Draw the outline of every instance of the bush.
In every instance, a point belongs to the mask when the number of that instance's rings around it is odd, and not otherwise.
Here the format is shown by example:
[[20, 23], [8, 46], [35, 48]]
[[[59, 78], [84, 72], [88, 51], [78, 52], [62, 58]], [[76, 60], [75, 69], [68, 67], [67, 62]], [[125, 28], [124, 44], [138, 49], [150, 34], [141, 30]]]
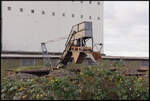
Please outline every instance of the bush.
[[73, 76], [59, 78], [57, 77], [47, 77], [49, 78], [43, 77], [34, 79], [22, 80], [24, 79], [14, 81], [14, 80], [9, 79], [3, 80], [2, 85], [1, 94], [2, 92], [1, 98], [4, 99], [10, 100], [15, 99], [30, 99], [53, 100], [109, 100], [147, 100], [149, 97], [149, 87], [147, 87], [143, 86], [143, 82], [145, 82], [142, 78], [138, 77], [126, 77], [117, 72], [112, 72], [107, 70], [101, 69], [100, 68], [95, 66], [91, 67], [87, 66], [82, 68], [81, 72], [76, 74], [76, 76], [72, 77]]

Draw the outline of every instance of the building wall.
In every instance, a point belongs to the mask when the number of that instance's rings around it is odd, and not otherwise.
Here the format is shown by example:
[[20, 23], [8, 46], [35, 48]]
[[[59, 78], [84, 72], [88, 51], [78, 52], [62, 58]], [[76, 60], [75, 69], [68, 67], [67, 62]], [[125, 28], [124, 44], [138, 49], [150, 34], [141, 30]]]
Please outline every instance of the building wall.
[[[26, 66], [42, 66], [43, 64], [43, 60], [40, 56], [40, 58], [31, 58], [15, 57], [17, 58], [11, 57], [11, 58], [9, 57], [5, 58], [7, 57], [3, 57], [2, 59], [1, 57], [1, 76], [3, 77], [7, 75], [7, 71], [5, 70], [9, 69], [13, 69], [20, 68]], [[124, 65], [122, 66], [129, 70], [132, 70], [137, 71], [135, 70], [141, 67], [141, 66], [145, 66], [149, 68], [149, 59], [122, 59], [122, 60], [114, 58], [113, 59], [107, 58], [104, 59], [100, 62], [104, 64], [103, 65], [106, 69], [109, 68], [114, 67], [116, 63], [117, 64]], [[59, 58], [51, 58], [52, 65], [55, 66], [56, 66], [57, 61], [58, 63]], [[86, 59], [84, 63], [87, 63]], [[71, 61], [70, 63], [72, 63]]]
[[20, 67], [20, 68], [24, 66], [35, 66], [42, 65], [42, 59], [33, 59], [25, 58], [27, 59], [21, 58], [4, 58], [6, 59], [1, 59], [1, 76], [3, 77], [7, 75], [7, 71], [5, 70], [11, 69], [15, 69]]
[[[103, 1], [91, 1], [93, 2], [85, 1], [34, 1], [3, 1], [2, 4], [2, 50], [5, 51], [41, 51], [40, 43], [44, 41], [51, 40], [57, 40], [57, 41], [47, 44], [48, 51], [53, 52], [63, 52], [66, 39], [61, 40], [61, 38], [67, 38], [70, 33], [71, 29], [72, 26], [79, 23], [83, 21], [92, 21], [93, 23], [93, 34], [95, 43], [103, 43]], [[91, 19], [89, 18], [91, 15]], [[74, 17], [71, 16], [74, 15]], [[102, 51], [103, 53], [103, 48]]]

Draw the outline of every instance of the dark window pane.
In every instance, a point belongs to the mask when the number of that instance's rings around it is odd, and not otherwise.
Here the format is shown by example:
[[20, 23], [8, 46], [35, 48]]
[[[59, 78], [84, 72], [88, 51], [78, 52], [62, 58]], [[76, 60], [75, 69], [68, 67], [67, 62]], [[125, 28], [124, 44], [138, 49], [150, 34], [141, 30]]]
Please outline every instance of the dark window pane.
[[89, 19], [92, 19], [91, 15], [90, 17], [89, 15]]
[[65, 16], [65, 13], [63, 13], [62, 16]]
[[42, 11], [43, 16], [45, 13], [45, 11]]
[[34, 10], [32, 8], [31, 13], [34, 13]]
[[23, 8], [20, 8], [20, 12], [23, 12]]
[[100, 20], [100, 17], [97, 17], [98, 20]]
[[8, 7], [9, 12], [11, 9], [11, 7]]
[[73, 17], [76, 15], [72, 14], [72, 18]]
[[52, 12], [52, 15], [55, 16], [55, 12]]
[[83, 18], [83, 15], [79, 16], [82, 18]]
[[97, 2], [98, 5], [100, 5], [100, 2]]

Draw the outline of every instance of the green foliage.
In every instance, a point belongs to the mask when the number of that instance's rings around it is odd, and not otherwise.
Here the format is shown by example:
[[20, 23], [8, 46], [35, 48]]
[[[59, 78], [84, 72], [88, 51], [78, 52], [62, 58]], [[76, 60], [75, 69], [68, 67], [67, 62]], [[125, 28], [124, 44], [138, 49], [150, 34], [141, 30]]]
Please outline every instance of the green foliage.
[[22, 80], [23, 79], [14, 81], [10, 79], [4, 80], [3, 79], [1, 93], [2, 93], [1, 98], [4, 99], [10, 100], [11, 99], [27, 99], [32, 100], [30, 99], [41, 100], [147, 100], [149, 97], [149, 87], [147, 87], [143, 86], [143, 82], [145, 82], [142, 78], [138, 77], [127, 77], [123, 76], [118, 72], [113, 72], [106, 70], [100, 68], [96, 66], [86, 66], [82, 68], [80, 73], [78, 73], [74, 76], [64, 77], [60, 78], [56, 77], [47, 77], [49, 78], [43, 77], [34, 79]]
[[41, 69], [49, 69], [49, 68], [42, 65], [40, 66], [41, 65], [37, 66], [27, 66], [19, 67], [13, 70], [15, 71], [18, 72], [16, 71], [28, 70]]

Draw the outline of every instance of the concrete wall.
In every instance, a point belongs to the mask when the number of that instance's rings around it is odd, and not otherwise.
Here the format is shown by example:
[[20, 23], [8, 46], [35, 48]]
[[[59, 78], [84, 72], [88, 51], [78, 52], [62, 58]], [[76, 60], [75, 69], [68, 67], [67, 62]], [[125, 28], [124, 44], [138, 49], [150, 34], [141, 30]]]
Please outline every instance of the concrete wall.
[[[1, 58], [1, 67], [2, 71], [6, 69], [12, 69], [20, 67], [20, 68], [24, 66], [30, 66], [43, 65], [43, 59], [41, 58]], [[110, 64], [121, 63], [125, 66], [124, 67], [131, 69], [129, 68], [138, 68], [142, 66], [146, 66], [149, 67], [149, 60], [147, 59], [138, 59], [140, 60], [134, 59], [127, 59], [123, 60], [122, 58], [122, 60], [118, 59], [108, 59], [110, 58], [106, 59], [106, 58], [101, 61], [106, 63], [106, 68], [112, 66], [114, 66]], [[56, 65], [57, 61], [58, 63], [59, 58], [52, 58], [51, 61], [53, 65]]]
[[[84, 2], [76, 1], [3, 1], [2, 4], [2, 50], [5, 51], [41, 51], [40, 43], [44, 41], [51, 40], [57, 40], [56, 42], [50, 43], [46, 46], [50, 52], [63, 52], [66, 39], [64, 40], [59, 40], [62, 38], [67, 38], [70, 33], [71, 29], [72, 26], [79, 23], [83, 21], [92, 21], [93, 23], [93, 34], [95, 42], [103, 43], [103, 1], [99, 2], [100, 1], [92, 1], [91, 5], [88, 1], [82, 1]], [[72, 17], [72, 14], [74, 14], [74, 17]], [[83, 18], [80, 17], [83, 15]], [[32, 12], [34, 9], [34, 13]], [[89, 18], [91, 15], [91, 19]], [[102, 51], [103, 53], [103, 48]]]
[[[7, 75], [7, 71], [4, 70], [9, 69], [11, 69], [20, 68], [24, 66], [36, 66], [36, 65], [38, 66], [43, 65], [43, 61], [42, 57], [18, 57], [20, 56], [16, 57], [5, 57], [7, 56], [1, 58], [1, 77], [5, 77]], [[101, 62], [103, 67], [107, 69], [108, 68], [115, 67], [115, 64], [120, 65], [119, 67], [122, 66], [126, 68], [126, 69], [130, 71], [130, 70], [134, 70], [134, 71], [142, 66], [150, 67], [149, 66], [149, 59], [120, 59], [122, 60], [114, 58], [113, 59], [108, 58], [104, 57], [106, 58], [103, 58], [102, 62]], [[58, 57], [56, 58], [52, 58], [51, 61], [53, 66], [55, 66], [59, 59]], [[86, 64], [87, 64], [87, 61], [83, 62]]]

